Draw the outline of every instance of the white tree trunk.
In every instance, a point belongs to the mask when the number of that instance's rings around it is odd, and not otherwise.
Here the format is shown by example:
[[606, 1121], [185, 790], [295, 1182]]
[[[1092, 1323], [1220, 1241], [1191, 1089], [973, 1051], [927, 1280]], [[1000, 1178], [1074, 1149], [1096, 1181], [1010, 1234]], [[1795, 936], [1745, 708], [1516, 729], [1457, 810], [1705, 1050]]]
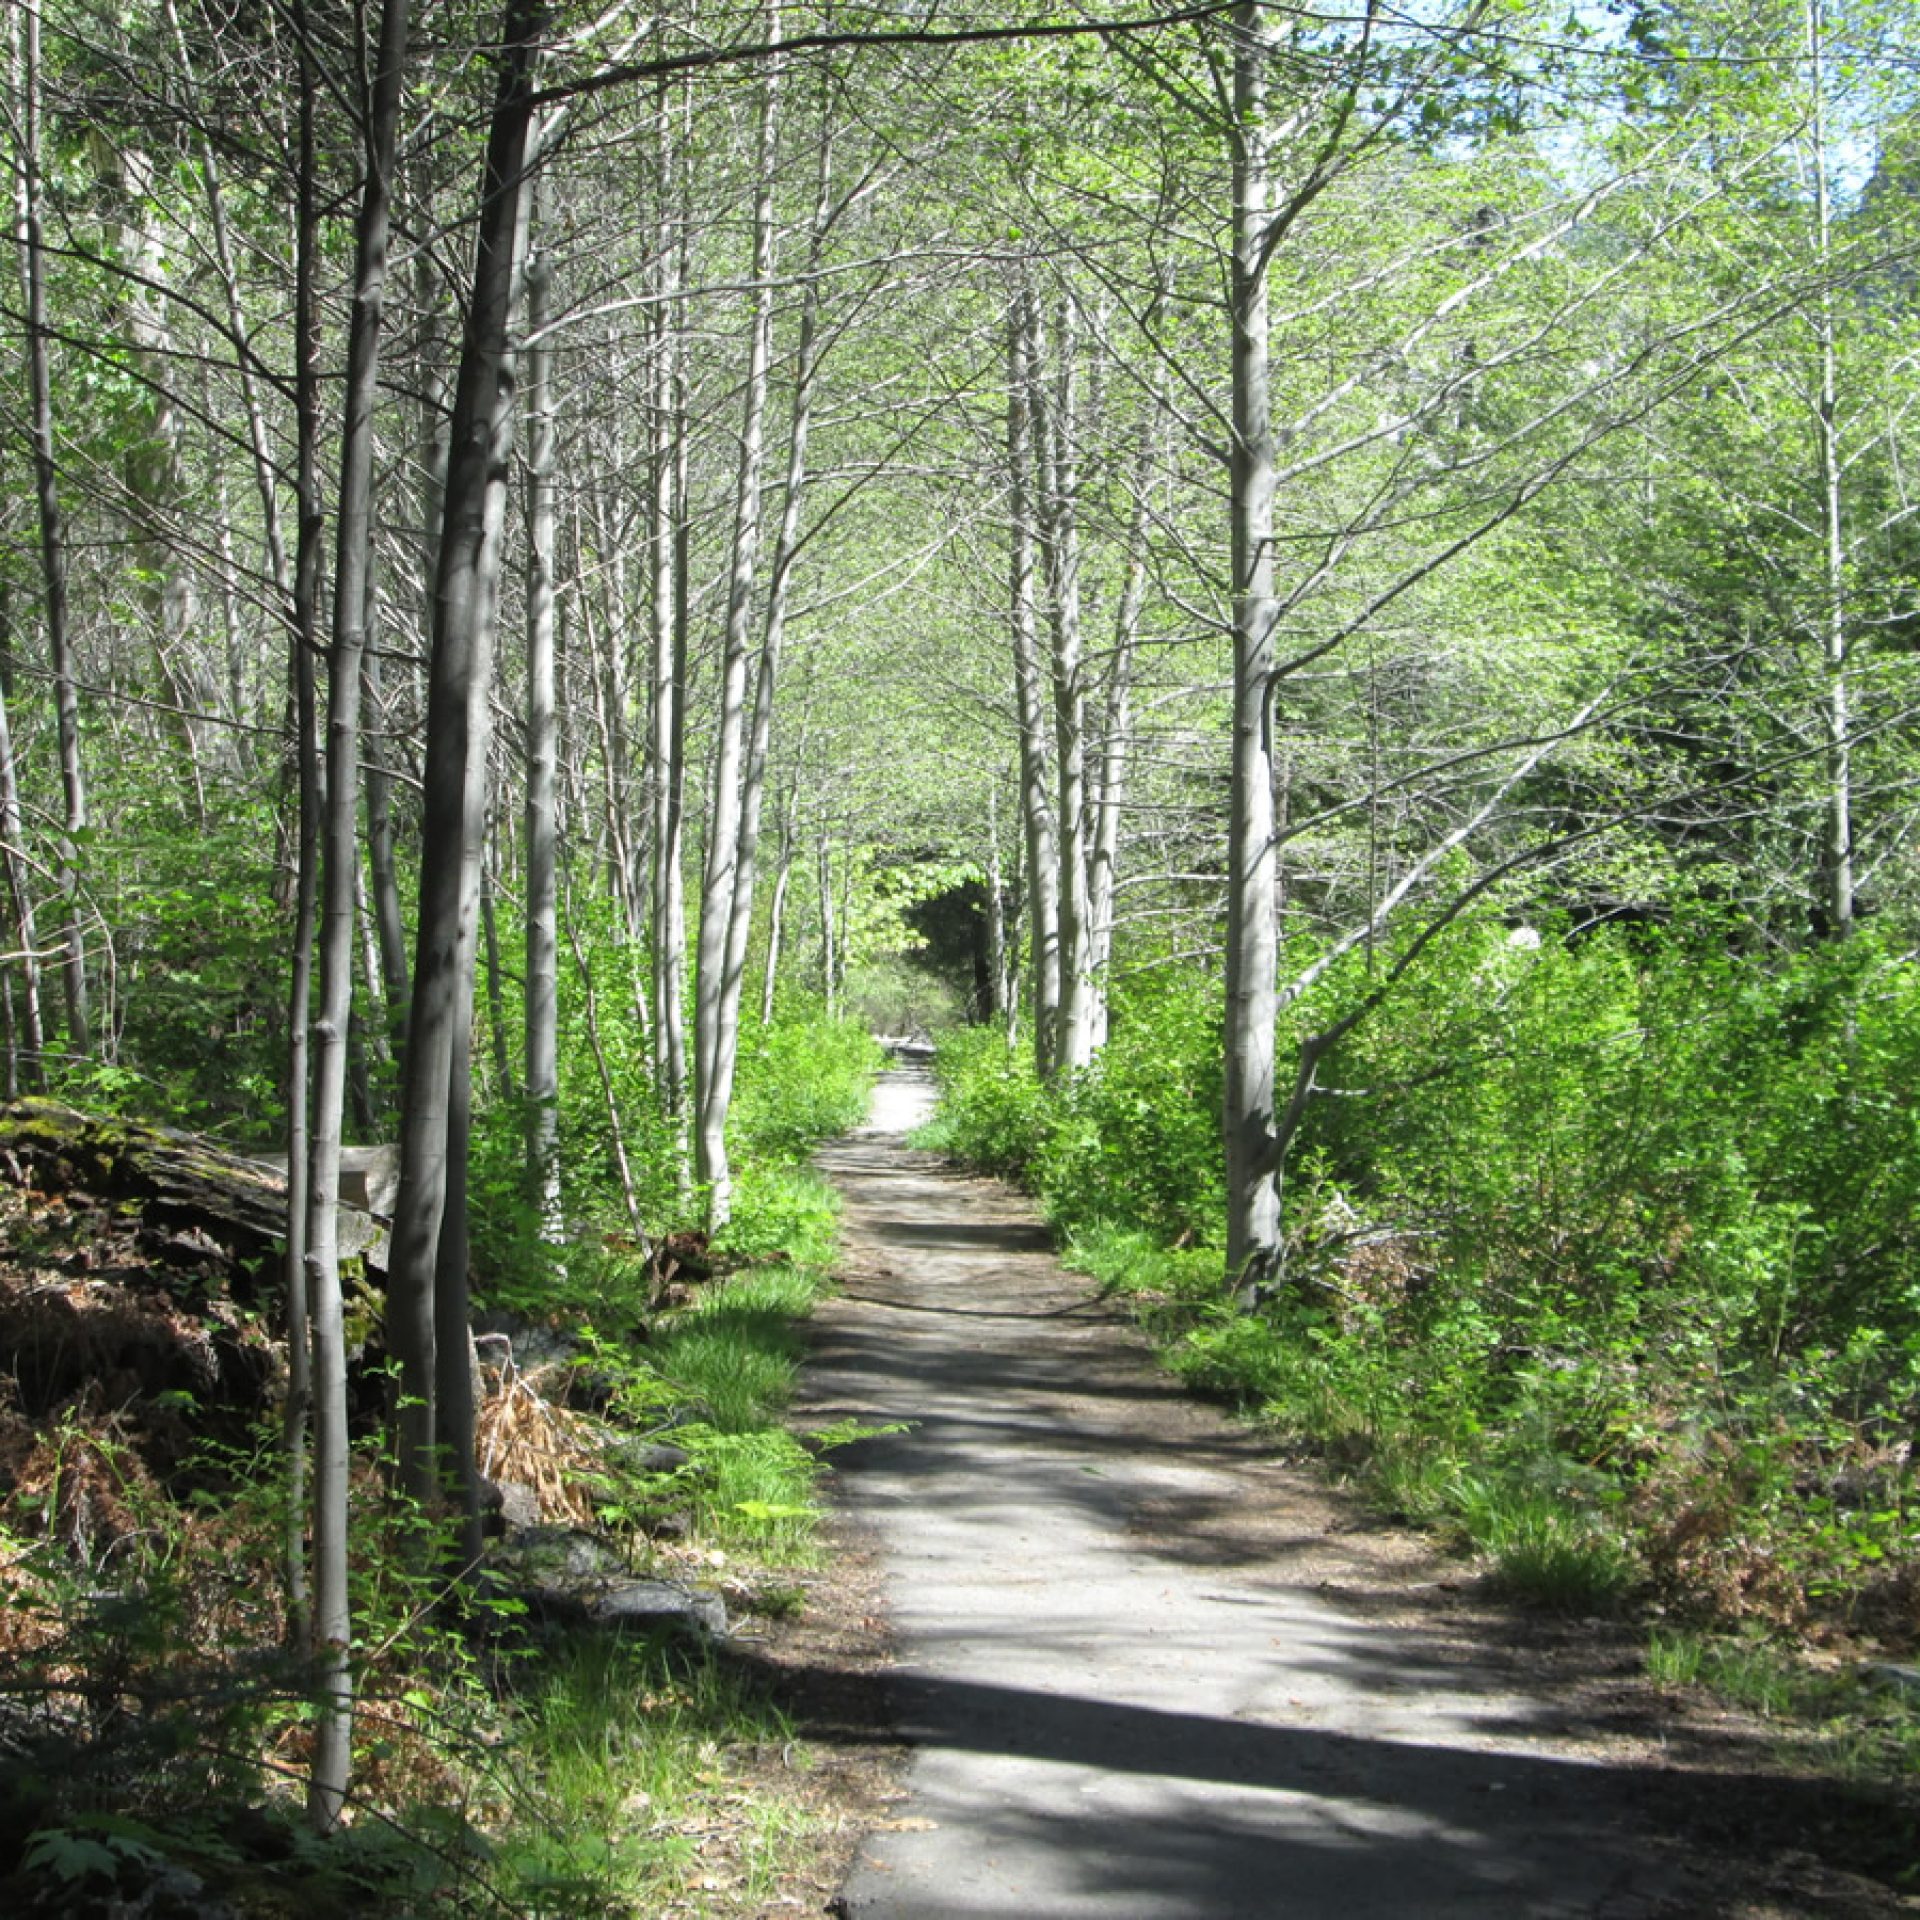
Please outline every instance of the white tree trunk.
[[1271, 535], [1276, 466], [1270, 411], [1269, 352], [1265, 248], [1270, 210], [1261, 8], [1245, 3], [1235, 8], [1232, 150], [1233, 232], [1230, 297], [1232, 390], [1231, 513], [1233, 700], [1225, 997], [1226, 1029], [1224, 1128], [1228, 1215], [1227, 1274], [1239, 1284], [1257, 1284], [1280, 1266], [1281, 1232], [1274, 1150], [1274, 1054], [1277, 1011], [1272, 713], [1275, 654]]
[[744, 767], [732, 911], [727, 933], [719, 1026], [719, 1048], [709, 1089], [709, 1101], [718, 1129], [725, 1132], [737, 1059], [740, 1009], [751, 928], [761, 822], [776, 695], [782, 662], [789, 591], [798, 553], [814, 387], [819, 357], [817, 270], [826, 229], [831, 172], [831, 123], [823, 119], [816, 209], [799, 330], [782, 510], [770, 572], [761, 653], [755, 681], [754, 714]]
[[[676, 255], [663, 207], [652, 334], [654, 403], [651, 411], [649, 555], [650, 566], [649, 785], [651, 820], [651, 983], [654, 1084], [664, 1115], [677, 1121], [684, 1110], [686, 1080], [683, 967], [686, 942], [683, 881], [685, 631], [679, 522], [682, 495], [676, 481], [684, 463], [685, 426], [680, 379]], [[671, 146], [663, 89], [659, 141], [663, 169]]]
[[337, 1199], [352, 997], [361, 672], [373, 531], [374, 422], [390, 231], [390, 193], [409, 25], [408, 0], [385, 0], [379, 30], [368, 131], [367, 168], [357, 232], [355, 283], [343, 417], [326, 749], [328, 766], [319, 1011], [314, 1027], [314, 1090], [306, 1259], [315, 1355], [314, 1634], [325, 1693], [309, 1787], [309, 1815], [323, 1830], [337, 1823], [348, 1781], [353, 1694], [347, 1541], [349, 1452], [344, 1321], [338, 1241]]
[[1048, 594], [1057, 814], [1060, 998], [1050, 1067], [1056, 1074], [1082, 1069], [1092, 1061], [1095, 1001], [1086, 766], [1085, 696], [1077, 497], [1077, 324], [1071, 301], [1063, 302], [1054, 346], [1060, 366], [1052, 383], [1034, 366], [1041, 500], [1041, 540]]
[[[38, 942], [35, 906], [29, 883], [17, 772], [4, 689], [0, 689], [0, 864], [4, 865], [8, 902], [19, 943], [22, 990], [21, 1026], [24, 1049], [9, 1051], [13, 1070], [11, 1098], [16, 1096], [21, 1082], [37, 1087], [43, 1070], [44, 1031], [41, 1011]], [[7, 1000], [11, 1011], [11, 988]]]
[[79, 747], [78, 706], [68, 621], [68, 542], [58, 488], [40, 198], [40, 12], [38, 0], [20, 0], [12, 15], [16, 137], [16, 233], [26, 314], [26, 350], [45, 618], [54, 691], [57, 735], [65, 810], [57, 876], [62, 905], [63, 983], [69, 1053], [82, 1058], [92, 1053], [92, 1038], [79, 888], [78, 851], [88, 827], [87, 795]]
[[1821, 711], [1827, 785], [1821, 878], [1829, 934], [1845, 939], [1855, 922], [1852, 814], [1852, 735], [1849, 680], [1850, 638], [1847, 597], [1847, 546], [1842, 482], [1844, 469], [1838, 426], [1838, 381], [1833, 290], [1829, 275], [1833, 240], [1827, 128], [1825, 0], [1806, 0], [1804, 15], [1810, 97], [1810, 161], [1814, 191], [1814, 256], [1820, 280], [1812, 311], [1818, 362], [1815, 429], [1822, 514], [1822, 595], [1821, 640], [1825, 685]]
[[556, 502], [551, 351], [544, 337], [550, 316], [551, 268], [536, 240], [527, 267], [529, 461], [527, 626], [526, 871], [524, 1014], [524, 1073], [528, 1120], [528, 1176], [530, 1192], [548, 1238], [559, 1237], [560, 1181], [558, 1110], [558, 906], [555, 803], [555, 571]]
[[[694, 1167], [696, 1177], [706, 1189], [708, 1225], [716, 1232], [730, 1216], [732, 1180], [724, 1132], [737, 1027], [728, 1031], [726, 977], [741, 847], [750, 625], [761, 516], [765, 417], [771, 357], [773, 200], [778, 69], [769, 68], [761, 83], [751, 276], [755, 289], [750, 327], [720, 694], [720, 713], [714, 753], [696, 966]], [[778, 38], [778, 1], [767, 8], [767, 38]]]
[[1060, 881], [1049, 789], [1048, 725], [1043, 701], [1034, 591], [1035, 557], [1033, 390], [1037, 320], [1031, 293], [1023, 283], [1016, 291], [1010, 313], [1008, 411], [1010, 494], [1011, 635], [1019, 727], [1021, 807], [1026, 849], [1028, 946], [1033, 983], [1032, 1023], [1036, 1064], [1042, 1075], [1051, 1074], [1061, 995]]

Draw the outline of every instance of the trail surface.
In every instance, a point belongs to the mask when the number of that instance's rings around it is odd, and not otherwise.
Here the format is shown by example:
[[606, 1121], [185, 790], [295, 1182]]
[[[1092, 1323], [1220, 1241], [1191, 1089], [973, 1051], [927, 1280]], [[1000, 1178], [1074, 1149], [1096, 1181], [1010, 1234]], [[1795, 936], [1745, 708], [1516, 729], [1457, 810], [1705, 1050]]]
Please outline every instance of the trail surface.
[[[1691, 1754], [1651, 1745], [1630, 1647], [1587, 1634], [1577, 1689], [1560, 1685], [1555, 1627], [1492, 1612], [1414, 1537], [1368, 1523], [1308, 1474], [1274, 1463], [1246, 1430], [1180, 1394], [1118, 1317], [1057, 1264], [1028, 1205], [995, 1183], [958, 1173], [896, 1138], [925, 1100], [906, 1076], [888, 1077], [871, 1128], [821, 1156], [845, 1199], [845, 1291], [821, 1318], [808, 1416], [912, 1421], [911, 1431], [852, 1449], [837, 1480], [843, 1506], [878, 1535], [897, 1640], [890, 1709], [913, 1754], [901, 1816], [863, 1842], [840, 1911], [890, 1920], [1199, 1916], [1660, 1916], [1893, 1913], [1907, 1903], [1797, 1853], [1769, 1863], [1730, 1805], [1752, 1806], [1758, 1781], [1714, 1742]], [[1816, 1818], [1806, 1782], [1764, 1781], [1769, 1831]]]

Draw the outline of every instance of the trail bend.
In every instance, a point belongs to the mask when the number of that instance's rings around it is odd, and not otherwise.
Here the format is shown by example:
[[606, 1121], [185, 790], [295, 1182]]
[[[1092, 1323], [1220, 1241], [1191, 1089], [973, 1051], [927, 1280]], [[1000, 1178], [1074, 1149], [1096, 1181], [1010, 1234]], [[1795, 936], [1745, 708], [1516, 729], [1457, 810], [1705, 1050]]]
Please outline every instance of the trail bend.
[[[864, 1840], [838, 1910], [872, 1920], [1205, 1916], [1514, 1916], [1632, 1920], [1661, 1916], [1892, 1912], [1856, 1881], [1863, 1904], [1754, 1900], [1754, 1861], [1700, 1848], [1700, 1812], [1755, 1786], [1698, 1754], [1670, 1770], [1630, 1712], [1610, 1727], [1604, 1686], [1572, 1695], [1543, 1682], [1541, 1647], [1566, 1630], [1543, 1621], [1489, 1634], [1484, 1611], [1451, 1594], [1418, 1538], [1370, 1522], [1311, 1475], [1275, 1462], [1255, 1436], [1170, 1383], [1123, 1319], [1057, 1262], [1029, 1202], [903, 1144], [926, 1097], [909, 1075], [883, 1081], [872, 1126], [820, 1155], [844, 1202], [844, 1291], [822, 1313], [807, 1378], [807, 1417], [913, 1423], [840, 1455], [837, 1500], [879, 1539], [896, 1639], [891, 1711], [912, 1753], [902, 1817]], [[1599, 1636], [1600, 1659], [1631, 1666], [1632, 1652]]]

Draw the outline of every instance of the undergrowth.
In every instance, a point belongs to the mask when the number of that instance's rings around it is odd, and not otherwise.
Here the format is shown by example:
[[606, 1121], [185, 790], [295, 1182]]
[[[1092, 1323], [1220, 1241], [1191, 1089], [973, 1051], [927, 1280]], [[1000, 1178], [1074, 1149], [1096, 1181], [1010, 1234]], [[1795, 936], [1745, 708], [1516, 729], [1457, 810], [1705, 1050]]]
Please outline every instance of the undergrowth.
[[[162, 1395], [109, 1408], [86, 1396], [40, 1420], [44, 1443], [0, 1467], [0, 1909], [35, 1916], [228, 1909], [243, 1915], [446, 1912], [550, 1916], [760, 1912], [813, 1827], [802, 1796], [779, 1785], [807, 1760], [766, 1689], [698, 1641], [539, 1625], [508, 1592], [483, 1587], [459, 1608], [420, 1568], [416, 1523], [397, 1507], [380, 1471], [378, 1422], [367, 1422], [354, 1474], [355, 1782], [345, 1829], [324, 1843], [310, 1835], [298, 1808], [311, 1741], [309, 1676], [281, 1652], [287, 1623], [278, 1567], [286, 1521], [278, 1449], [265, 1429], [253, 1447], [203, 1446], [162, 1472], [142, 1455], [147, 1427], [198, 1417]], [[800, 1353], [798, 1326], [822, 1289], [835, 1238], [832, 1192], [802, 1162], [813, 1140], [860, 1117], [867, 1100], [872, 1044], [803, 1010], [742, 1049], [736, 1211], [723, 1236], [685, 1238], [693, 1277], [663, 1293], [660, 1262], [605, 1222], [623, 1217], [609, 1119], [594, 1084], [563, 1112], [573, 1234], [552, 1245], [531, 1224], [516, 1158], [519, 1117], [504, 1100], [480, 1115], [475, 1239], [481, 1295], [573, 1348], [573, 1359], [518, 1377], [520, 1443], [552, 1442], [562, 1529], [587, 1516], [636, 1573], [719, 1586], [734, 1617], [790, 1615], [805, 1599], [825, 1454], [850, 1432], [795, 1437], [784, 1424]], [[640, 1184], [653, 1234], [687, 1233], [686, 1197], [648, 1171]], [[621, 1122], [628, 1146], [648, 1137], [648, 1093], [637, 1086]], [[681, 1465], [633, 1462], [670, 1446]], [[637, 1065], [602, 1031], [616, 1067]]]
[[[1286, 1172], [1287, 1268], [1250, 1298], [1225, 1282], [1218, 1139], [1221, 1044], [1214, 982], [1168, 968], [1117, 994], [1108, 1048], [1090, 1069], [1049, 1088], [997, 1032], [972, 1031], [941, 1049], [942, 1108], [925, 1141], [1019, 1180], [1038, 1194], [1077, 1264], [1129, 1300], [1183, 1378], [1260, 1418], [1280, 1440], [1321, 1454], [1385, 1508], [1472, 1547], [1514, 1594], [1577, 1612], [1657, 1601], [1675, 1620], [1901, 1652], [1920, 1639], [1920, 1512], [1907, 1440], [1920, 1416], [1920, 1177], [1910, 1088], [1920, 1080], [1920, 970], [1871, 938], [1769, 962], [1735, 951], [1720, 926], [1516, 946], [1499, 925], [1459, 928], [1325, 1061]], [[1360, 956], [1296, 1007], [1281, 1038], [1325, 1024], [1368, 979]]]

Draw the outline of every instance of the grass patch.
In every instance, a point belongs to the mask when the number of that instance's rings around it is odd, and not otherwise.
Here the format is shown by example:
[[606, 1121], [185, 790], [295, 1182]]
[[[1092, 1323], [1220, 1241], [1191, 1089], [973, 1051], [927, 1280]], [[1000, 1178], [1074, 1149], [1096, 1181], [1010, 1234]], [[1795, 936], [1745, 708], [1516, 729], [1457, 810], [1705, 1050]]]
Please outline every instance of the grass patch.
[[1597, 1520], [1569, 1504], [1566, 1496], [1499, 1477], [1456, 1476], [1447, 1490], [1446, 1504], [1469, 1542], [1489, 1559], [1497, 1586], [1515, 1598], [1559, 1612], [1587, 1614], [1610, 1612], [1620, 1605], [1634, 1585], [1635, 1567], [1624, 1545]]
[[497, 1854], [501, 1895], [514, 1913], [563, 1915], [654, 1910], [683, 1892], [696, 1864], [705, 1878], [729, 1880], [751, 1900], [764, 1897], [781, 1857], [780, 1840], [804, 1831], [804, 1817], [792, 1805], [762, 1804], [758, 1820], [734, 1836], [732, 1857], [721, 1863], [702, 1856], [696, 1839], [731, 1788], [728, 1756], [737, 1749], [789, 1743], [792, 1729], [769, 1703], [734, 1671], [663, 1644], [614, 1635], [566, 1642], [511, 1675], [516, 1813]]
[[1871, 1663], [1843, 1668], [1814, 1667], [1796, 1648], [1752, 1633], [1729, 1634], [1663, 1626], [1650, 1634], [1645, 1655], [1647, 1677], [1660, 1687], [1677, 1690], [1697, 1688], [1769, 1723], [1784, 1761], [1863, 1783], [1912, 1778], [1920, 1769], [1920, 1694], [1898, 1669]]

